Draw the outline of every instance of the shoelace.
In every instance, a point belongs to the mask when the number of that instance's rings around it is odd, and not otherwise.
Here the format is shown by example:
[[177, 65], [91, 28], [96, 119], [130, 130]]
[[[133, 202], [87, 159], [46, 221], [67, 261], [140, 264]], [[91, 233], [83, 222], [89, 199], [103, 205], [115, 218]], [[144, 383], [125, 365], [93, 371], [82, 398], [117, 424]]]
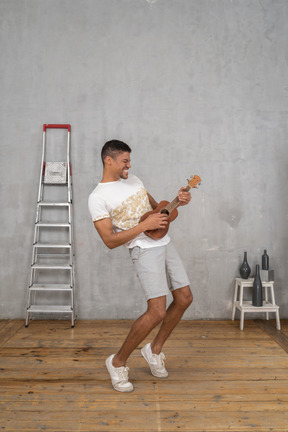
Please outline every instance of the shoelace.
[[165, 365], [164, 361], [166, 358], [163, 352], [159, 352], [161, 353], [157, 356], [156, 355], [158, 366], [157, 364], [158, 368], [163, 367], [165, 367]]
[[119, 378], [120, 378], [119, 382], [125, 383], [128, 382], [128, 373], [129, 369], [128, 367], [124, 367], [118, 370]]
[[160, 352], [160, 355], [159, 355], [161, 359], [161, 363], [164, 367], [164, 361], [166, 358], [163, 352]]

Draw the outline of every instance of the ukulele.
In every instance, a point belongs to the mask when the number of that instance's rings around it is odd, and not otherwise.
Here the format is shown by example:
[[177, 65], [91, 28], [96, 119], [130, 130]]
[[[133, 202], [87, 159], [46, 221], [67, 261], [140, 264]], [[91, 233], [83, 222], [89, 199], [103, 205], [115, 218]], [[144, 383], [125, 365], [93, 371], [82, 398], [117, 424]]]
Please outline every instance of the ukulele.
[[[168, 223], [165, 228], [160, 228], [158, 229], [145, 231], [145, 234], [149, 237], [153, 239], [160, 239], [164, 237], [168, 231], [170, 223], [175, 220], [178, 215], [177, 208], [180, 202], [178, 196], [174, 200], [169, 203], [168, 201], [161, 201], [155, 209], [146, 213], [140, 218], [140, 222], [144, 221], [148, 216], [154, 213], [158, 213], [159, 212], [168, 216]], [[182, 191], [188, 192], [192, 188], [197, 188], [197, 186], [201, 184], [201, 179], [198, 175], [194, 175], [193, 178], [188, 179], [188, 186]]]

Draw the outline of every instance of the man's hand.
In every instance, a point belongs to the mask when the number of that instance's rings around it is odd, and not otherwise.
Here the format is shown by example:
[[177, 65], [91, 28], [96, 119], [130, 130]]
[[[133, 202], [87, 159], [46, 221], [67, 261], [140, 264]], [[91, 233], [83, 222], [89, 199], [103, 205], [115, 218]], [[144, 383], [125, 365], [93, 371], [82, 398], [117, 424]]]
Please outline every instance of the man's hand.
[[145, 227], [144, 231], [160, 229], [162, 229], [166, 227], [168, 223], [168, 217], [166, 214], [158, 213], [152, 213], [141, 223], [146, 225], [143, 226]]
[[188, 204], [190, 202], [191, 198], [191, 193], [186, 191], [185, 192], [186, 187], [182, 187], [179, 191], [177, 197], [178, 195], [179, 202], [179, 206], [183, 206]]

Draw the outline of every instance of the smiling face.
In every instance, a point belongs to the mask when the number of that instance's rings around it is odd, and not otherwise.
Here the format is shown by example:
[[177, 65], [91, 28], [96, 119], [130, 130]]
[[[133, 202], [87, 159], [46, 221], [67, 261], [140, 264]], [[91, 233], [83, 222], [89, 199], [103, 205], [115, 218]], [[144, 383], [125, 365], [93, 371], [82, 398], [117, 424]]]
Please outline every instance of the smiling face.
[[109, 170], [109, 174], [112, 181], [116, 181], [120, 179], [120, 178], [125, 179], [129, 178], [128, 177], [128, 171], [131, 167], [130, 161], [131, 161], [129, 152], [121, 152], [117, 154], [116, 153], [115, 157], [107, 156], [105, 159], [105, 166]]

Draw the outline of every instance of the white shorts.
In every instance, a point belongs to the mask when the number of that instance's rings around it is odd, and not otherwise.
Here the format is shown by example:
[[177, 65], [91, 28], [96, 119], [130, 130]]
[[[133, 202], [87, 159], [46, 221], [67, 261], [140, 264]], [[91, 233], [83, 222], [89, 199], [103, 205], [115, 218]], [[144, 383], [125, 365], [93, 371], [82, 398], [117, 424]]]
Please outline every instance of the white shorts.
[[146, 300], [167, 295], [171, 291], [184, 287], [190, 284], [189, 280], [181, 260], [181, 259], [171, 241], [167, 244], [168, 245], [143, 249], [137, 246], [129, 250], [132, 261], [135, 267], [138, 278], [144, 291]]

